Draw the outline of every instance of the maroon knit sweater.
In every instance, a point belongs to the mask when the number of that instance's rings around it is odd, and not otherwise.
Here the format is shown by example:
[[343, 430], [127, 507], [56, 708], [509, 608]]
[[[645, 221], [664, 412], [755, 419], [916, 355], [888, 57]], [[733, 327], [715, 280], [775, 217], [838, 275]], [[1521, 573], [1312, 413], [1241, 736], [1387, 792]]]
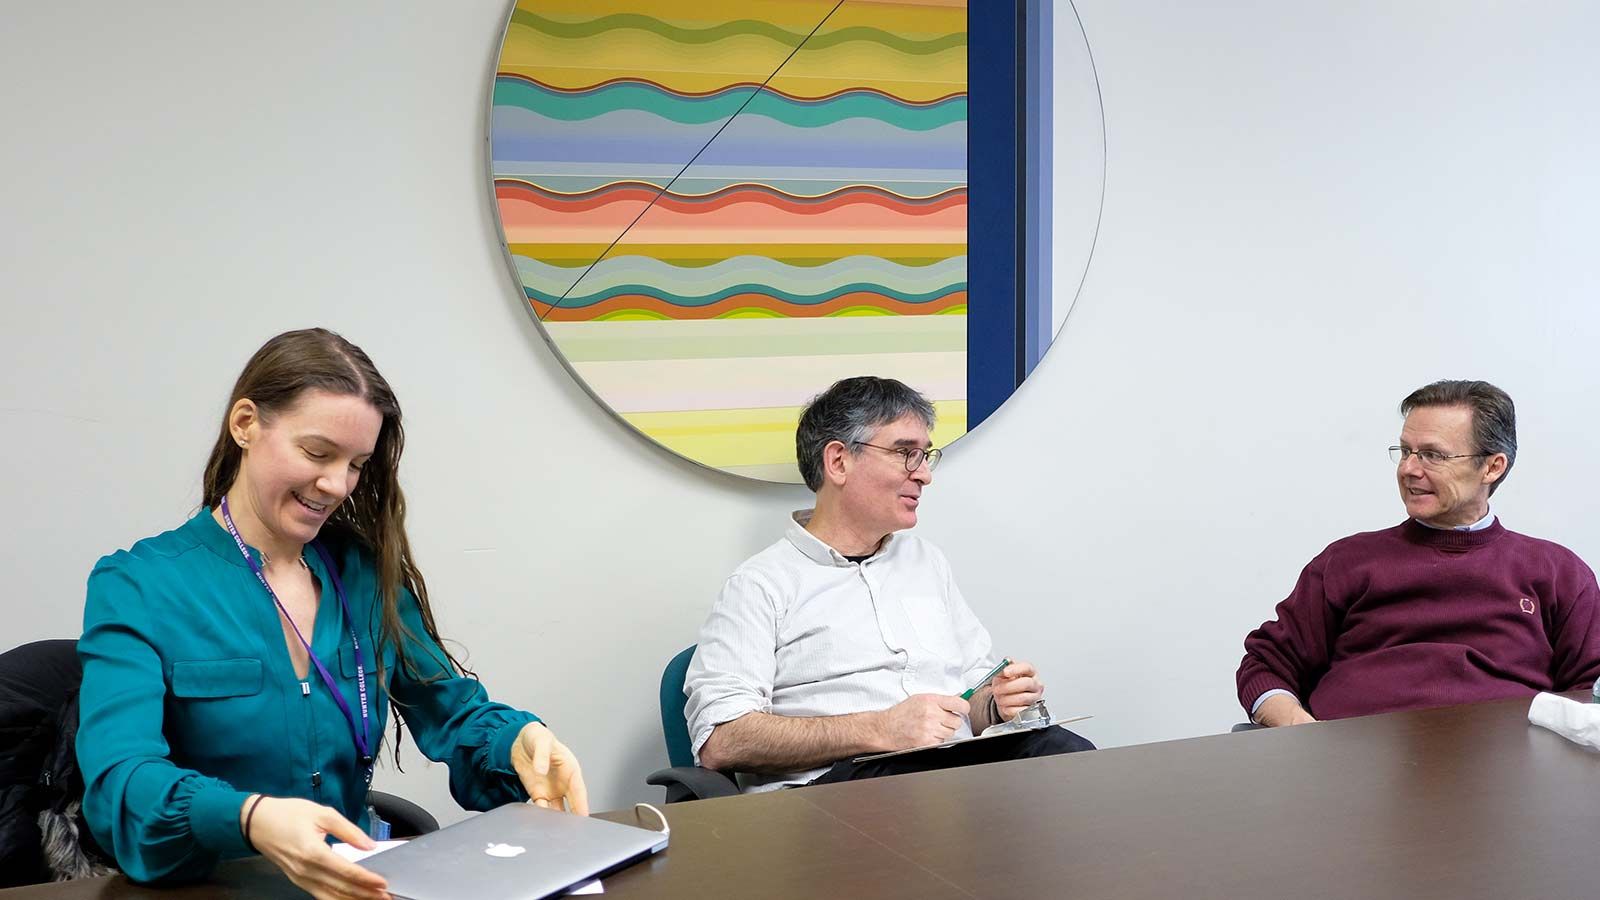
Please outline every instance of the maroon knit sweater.
[[1435, 530], [1410, 520], [1387, 530], [1359, 534], [1334, 542], [1305, 567], [1291, 595], [1276, 607], [1276, 616], [1245, 638], [1245, 656], [1236, 675], [1239, 698], [1247, 712], [1261, 694], [1276, 687], [1292, 692], [1315, 718], [1327, 719], [1569, 690], [1590, 686], [1600, 673], [1600, 593], [1593, 572], [1575, 554], [1559, 545], [1505, 530], [1498, 521], [1477, 532]]

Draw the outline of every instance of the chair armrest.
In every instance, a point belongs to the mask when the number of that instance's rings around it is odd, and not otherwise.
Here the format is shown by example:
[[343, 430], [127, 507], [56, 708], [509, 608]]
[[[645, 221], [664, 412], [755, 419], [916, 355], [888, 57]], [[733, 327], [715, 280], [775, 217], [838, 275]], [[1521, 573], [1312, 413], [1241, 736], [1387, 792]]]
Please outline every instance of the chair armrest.
[[377, 790], [368, 790], [367, 802], [383, 820], [391, 824], [393, 838], [414, 837], [440, 830], [437, 820], [421, 806], [398, 796]]
[[667, 787], [666, 802], [671, 803], [687, 800], [734, 796], [739, 794], [739, 789], [733, 780], [726, 773], [702, 767], [681, 766], [658, 770], [646, 778], [647, 783]]

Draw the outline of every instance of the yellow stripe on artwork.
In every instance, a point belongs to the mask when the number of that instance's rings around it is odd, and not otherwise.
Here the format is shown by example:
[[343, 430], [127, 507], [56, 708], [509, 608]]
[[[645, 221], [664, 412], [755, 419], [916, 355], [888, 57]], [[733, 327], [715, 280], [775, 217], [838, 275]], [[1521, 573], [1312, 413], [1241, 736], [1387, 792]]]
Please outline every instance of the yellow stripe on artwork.
[[684, 26], [747, 19], [774, 23], [788, 28], [809, 30], [836, 5], [836, 0], [811, 0], [807, 3], [796, 0], [699, 0], [691, 4], [678, 0], [653, 4], [659, 13], [639, 0], [518, 0], [518, 8], [545, 18], [571, 22], [586, 22], [612, 15], [633, 14], [648, 11], [664, 21]]
[[[735, 84], [764, 82], [789, 55], [785, 49], [755, 36], [732, 38], [703, 47], [678, 44], [641, 32], [625, 32], [581, 40], [556, 40], [514, 25], [508, 35], [498, 69], [531, 77], [547, 85], [565, 89], [586, 88], [621, 76], [652, 81], [674, 91], [705, 92]], [[816, 85], [839, 82], [839, 90], [867, 86], [916, 103], [966, 90], [966, 50], [960, 46], [924, 57], [910, 57], [864, 44], [848, 43], [825, 49], [802, 49], [771, 82], [771, 88], [790, 95], [819, 96]]]
[[[588, 89], [603, 81], [622, 79], [651, 81], [679, 93], [710, 93], [736, 83], [759, 84], [770, 74], [770, 70], [754, 73], [748, 71], [718, 72], [690, 71], [663, 71], [658, 69], [623, 66], [603, 70], [545, 65], [502, 62], [497, 70], [501, 73], [522, 76], [562, 90]], [[928, 102], [966, 91], [966, 82], [882, 79], [873, 78], [870, 85], [873, 89], [910, 102]], [[786, 79], [782, 90], [802, 98], [823, 97], [842, 91], [862, 88], [864, 76], [858, 72], [840, 77], [812, 76]]]
[[[581, 37], [561, 37], [515, 21], [509, 25], [499, 61], [500, 72], [519, 74], [561, 89], [583, 89], [617, 77], [653, 81], [673, 91], [699, 93], [741, 83], [760, 83], [783, 65], [770, 87], [791, 95], [813, 97], [865, 84], [915, 103], [966, 91], [967, 49], [963, 43], [928, 53], [908, 53], [867, 40], [848, 40], [830, 45], [805, 46], [791, 58], [792, 46], [758, 33], [736, 33], [705, 43], [683, 43], [668, 35], [637, 28], [616, 28]], [[818, 35], [850, 28], [860, 30], [868, 19], [847, 14], [838, 22], [832, 20]], [[883, 24], [892, 29], [894, 18], [880, 15]], [[965, 29], [957, 26], [944, 33], [959, 33]]]
[[[543, 18], [572, 23], [592, 21], [606, 16], [648, 13], [664, 22], [685, 27], [749, 19], [774, 24], [806, 34], [828, 15], [828, 26], [857, 25], [887, 29], [900, 34], [937, 34], [965, 31], [967, 0], [849, 0], [842, 4], [834, 0], [702, 0], [692, 3], [674, 0], [647, 5], [637, 0], [519, 0], [518, 8]], [[904, 25], [908, 14], [915, 16], [918, 26], [914, 33]]]
[[[776, 407], [772, 408], [631, 413], [621, 414], [624, 419], [650, 437], [675, 452], [712, 467], [764, 466], [795, 463], [794, 435], [800, 407]], [[932, 438], [935, 446], [945, 446], [966, 432], [967, 401], [934, 401], [938, 419]]]
[[600, 80], [614, 78], [626, 70], [699, 73], [721, 73], [735, 82], [748, 80], [755, 72], [761, 80], [788, 55], [789, 50], [758, 35], [738, 35], [706, 45], [681, 44], [647, 32], [626, 29], [579, 39], [559, 39], [517, 24], [510, 25], [500, 59], [502, 72], [511, 66], [528, 65], [539, 67], [603, 70]]

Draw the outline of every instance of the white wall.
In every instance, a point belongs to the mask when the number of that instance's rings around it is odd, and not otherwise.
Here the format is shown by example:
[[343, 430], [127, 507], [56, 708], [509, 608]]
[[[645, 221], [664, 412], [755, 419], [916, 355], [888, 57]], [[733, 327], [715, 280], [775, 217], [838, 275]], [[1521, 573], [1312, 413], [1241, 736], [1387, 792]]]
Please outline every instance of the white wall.
[[[1386, 456], [1402, 394], [1433, 377], [1486, 377], [1508, 388], [1521, 404], [1523, 456], [1496, 506], [1509, 524], [1600, 559], [1600, 524], [1587, 515], [1600, 316], [1594, 312], [1599, 74], [1591, 58], [1600, 9], [1586, 3], [1206, 4], [1080, 0], [1104, 95], [1110, 158], [1104, 220], [1085, 288], [1056, 347], [1014, 400], [951, 453], [925, 508], [923, 530], [942, 545], [1003, 652], [1040, 662], [1057, 713], [1095, 713], [1080, 729], [1103, 746], [1219, 732], [1241, 717], [1231, 696], [1241, 637], [1287, 592], [1300, 566], [1332, 538], [1400, 520]], [[484, 109], [505, 6], [498, 0], [446, 5], [414, 1], [236, 7], [199, 2], [122, 6], [80, 2], [18, 5], [0, 36], [0, 285], [0, 505], [9, 515], [0, 575], [4, 644], [77, 632], [85, 573], [98, 555], [179, 523], [197, 502], [199, 471], [232, 377], [262, 339], [287, 328], [323, 323], [362, 343], [390, 378], [407, 409], [412, 535], [448, 634], [459, 640], [496, 696], [542, 713], [581, 755], [600, 808], [660, 795], [641, 778], [663, 761], [654, 690], [664, 659], [689, 642], [724, 573], [772, 539], [804, 491], [735, 481], [667, 457], [604, 414], [562, 370], [523, 311], [500, 256], [482, 177]], [[407, 750], [408, 772], [379, 779], [453, 819], [441, 772]], [[1072, 19], [1057, 12], [1058, 44]]]

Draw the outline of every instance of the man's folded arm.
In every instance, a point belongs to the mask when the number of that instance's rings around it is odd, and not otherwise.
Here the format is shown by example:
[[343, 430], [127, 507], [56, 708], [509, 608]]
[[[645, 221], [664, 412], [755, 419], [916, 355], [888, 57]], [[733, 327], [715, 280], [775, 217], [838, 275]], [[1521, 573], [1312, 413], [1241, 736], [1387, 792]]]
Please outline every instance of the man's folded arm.
[[[725, 582], [700, 631], [697, 648], [686, 673], [685, 684], [686, 701], [685, 714], [696, 764], [724, 770], [735, 767], [717, 755], [721, 740], [712, 741], [713, 733], [747, 714], [770, 712], [776, 671], [778, 601], [777, 592], [769, 589], [763, 580], [737, 572]], [[712, 745], [709, 760], [704, 752], [707, 745]]]
[[1287, 691], [1275, 690], [1263, 694], [1251, 717], [1255, 723], [1269, 727], [1277, 727], [1315, 722], [1316, 720], [1300, 703], [1297, 697]]
[[1282, 688], [1272, 688], [1259, 695], [1249, 710], [1252, 721], [1260, 722], [1256, 717], [1266, 701], [1275, 696], [1285, 696], [1291, 699], [1298, 705], [1299, 701], [1293, 692]]
[[1328, 667], [1337, 629], [1337, 618], [1326, 594], [1324, 572], [1328, 558], [1325, 551], [1305, 567], [1292, 593], [1276, 607], [1276, 619], [1264, 623], [1245, 638], [1245, 654], [1236, 677], [1241, 706], [1262, 724], [1280, 724], [1260, 718], [1265, 710], [1274, 712], [1292, 707], [1304, 712], [1300, 699]]
[[699, 751], [700, 764], [709, 768], [757, 773], [787, 773], [825, 766], [852, 756], [888, 749], [881, 734], [881, 712], [866, 712], [833, 716], [805, 717], [782, 716], [760, 711], [753, 711], [714, 727]]

